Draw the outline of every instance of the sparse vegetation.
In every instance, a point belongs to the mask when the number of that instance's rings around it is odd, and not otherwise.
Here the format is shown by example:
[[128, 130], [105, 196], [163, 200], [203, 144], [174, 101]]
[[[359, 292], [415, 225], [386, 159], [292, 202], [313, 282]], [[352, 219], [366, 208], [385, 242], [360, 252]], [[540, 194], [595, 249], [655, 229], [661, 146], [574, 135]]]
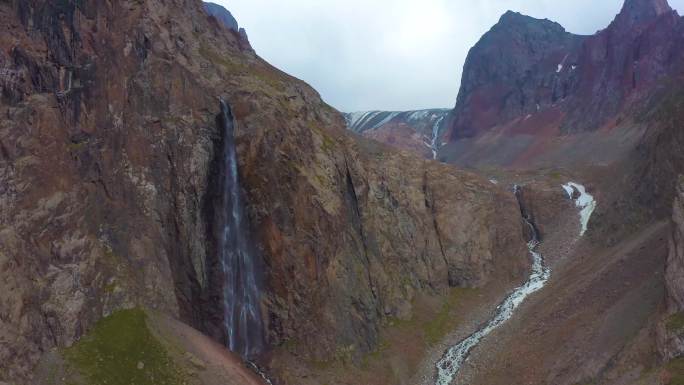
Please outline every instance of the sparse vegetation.
[[466, 289], [453, 288], [445, 299], [441, 309], [432, 320], [428, 321], [423, 327], [425, 335], [425, 340], [428, 345], [433, 345], [439, 342], [451, 331], [455, 329], [459, 321], [459, 318], [457, 314], [453, 314], [453, 310], [461, 298]]
[[671, 361], [667, 364], [666, 368], [670, 376], [670, 380], [666, 383], [669, 385], [684, 385], [684, 357], [680, 357], [682, 358], [677, 358]]
[[157, 384], [178, 385], [185, 383], [183, 371], [177, 367], [169, 357], [165, 349], [149, 330], [146, 323], [146, 313], [140, 309], [119, 311], [97, 322], [93, 330], [76, 344], [64, 351], [64, 355], [69, 365], [69, 371], [75, 371], [86, 380], [88, 385], [153, 385]]
[[680, 312], [674, 314], [667, 318], [666, 323], [666, 327], [669, 332], [678, 335], [684, 334], [684, 312]]

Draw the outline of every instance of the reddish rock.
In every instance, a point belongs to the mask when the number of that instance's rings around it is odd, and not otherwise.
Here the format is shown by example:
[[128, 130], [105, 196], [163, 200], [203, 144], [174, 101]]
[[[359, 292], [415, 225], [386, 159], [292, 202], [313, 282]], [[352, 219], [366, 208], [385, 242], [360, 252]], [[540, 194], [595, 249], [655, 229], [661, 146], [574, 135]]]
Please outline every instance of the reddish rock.
[[[528, 165], [533, 164], [611, 162], [625, 153], [619, 147], [632, 148], [638, 141], [640, 136], [633, 131], [644, 129], [634, 122], [635, 113], [643, 103], [659, 91], [664, 79], [675, 75], [681, 66], [684, 43], [684, 25], [676, 11], [671, 9], [665, 0], [627, 0], [618, 16], [608, 27], [591, 36], [579, 36], [568, 33], [558, 24], [509, 12], [473, 47], [467, 58], [460, 92], [448, 126], [450, 144], [444, 151], [445, 159], [458, 164]], [[608, 149], [602, 157], [603, 147]]]

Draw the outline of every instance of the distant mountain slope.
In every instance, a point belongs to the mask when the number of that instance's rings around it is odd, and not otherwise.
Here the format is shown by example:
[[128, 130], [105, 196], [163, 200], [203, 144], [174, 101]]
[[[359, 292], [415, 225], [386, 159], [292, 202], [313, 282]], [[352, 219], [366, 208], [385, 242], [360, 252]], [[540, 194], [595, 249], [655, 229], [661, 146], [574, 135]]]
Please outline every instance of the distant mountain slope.
[[414, 151], [427, 158], [437, 159], [437, 154], [442, 142], [441, 138], [443, 133], [447, 117], [450, 111], [449, 109], [429, 109], [422, 110], [398, 112], [382, 111], [367, 111], [343, 114], [349, 129], [364, 136], [393, 146], [401, 149]]

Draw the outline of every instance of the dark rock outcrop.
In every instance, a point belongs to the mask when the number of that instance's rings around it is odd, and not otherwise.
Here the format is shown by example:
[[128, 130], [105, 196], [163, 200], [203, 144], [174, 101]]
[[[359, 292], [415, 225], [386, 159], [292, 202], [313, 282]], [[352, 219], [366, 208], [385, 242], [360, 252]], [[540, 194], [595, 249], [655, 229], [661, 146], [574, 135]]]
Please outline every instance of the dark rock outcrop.
[[224, 6], [209, 2], [203, 2], [204, 10], [210, 15], [217, 19], [220, 23], [233, 32], [238, 34], [241, 44], [243, 48], [251, 46], [250, 45], [246, 30], [243, 28], [239, 28], [239, 25], [237, 21], [230, 12]]
[[568, 33], [559, 24], [546, 20], [540, 20], [509, 11], [501, 17], [499, 21], [470, 51], [464, 67], [461, 86], [451, 125], [451, 139], [456, 140], [460, 138], [475, 136], [481, 132], [519, 117], [537, 113], [543, 109], [548, 109], [567, 97], [577, 82], [577, 66], [580, 48], [584, 38]]
[[224, 7], [220, 5], [214, 3], [208, 2], [204, 2], [204, 9], [211, 15], [221, 22], [227, 27], [236, 32], [239, 32], [239, 26], [237, 21], [230, 12]]

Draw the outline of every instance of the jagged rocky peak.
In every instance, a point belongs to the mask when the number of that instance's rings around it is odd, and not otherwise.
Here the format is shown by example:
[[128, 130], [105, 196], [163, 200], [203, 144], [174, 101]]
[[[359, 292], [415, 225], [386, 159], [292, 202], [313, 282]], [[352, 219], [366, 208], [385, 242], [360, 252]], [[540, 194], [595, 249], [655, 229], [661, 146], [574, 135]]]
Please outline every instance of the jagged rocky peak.
[[626, 0], [621, 11], [616, 18], [616, 23], [629, 27], [633, 27], [643, 23], [647, 23], [662, 15], [673, 11], [667, 0]]
[[573, 80], [575, 67], [583, 37], [569, 33], [559, 24], [545, 19], [538, 19], [509, 11], [500, 18], [499, 22], [488, 31], [470, 51], [464, 68], [461, 86], [454, 113], [450, 137], [454, 139], [474, 136], [483, 131], [517, 117], [532, 114], [565, 98], [571, 90], [570, 84]]
[[507, 10], [500, 18], [496, 26], [513, 26], [525, 28], [535, 25], [544, 26], [548, 28], [554, 29], [560, 32], [565, 32], [565, 29], [559, 23], [546, 19], [539, 19], [510, 10]]
[[247, 45], [249, 44], [248, 34], [244, 28], [240, 28], [238, 23], [234, 16], [224, 7], [218, 4], [210, 2], [203, 2], [204, 9], [207, 13], [215, 18], [222, 24], [229, 29], [239, 34], [242, 41]]
[[666, 0], [626, 0], [614, 21], [606, 28], [589, 37], [568, 33], [559, 23], [534, 18], [510, 11], [505, 13], [498, 22], [470, 51], [464, 67], [461, 86], [447, 136], [451, 142], [493, 133], [498, 130], [504, 130], [508, 133], [553, 132], [573, 133], [598, 130], [615, 123], [618, 115], [629, 110], [631, 104], [646, 97], [663, 77], [675, 68], [683, 40], [679, 37], [680, 19]]

